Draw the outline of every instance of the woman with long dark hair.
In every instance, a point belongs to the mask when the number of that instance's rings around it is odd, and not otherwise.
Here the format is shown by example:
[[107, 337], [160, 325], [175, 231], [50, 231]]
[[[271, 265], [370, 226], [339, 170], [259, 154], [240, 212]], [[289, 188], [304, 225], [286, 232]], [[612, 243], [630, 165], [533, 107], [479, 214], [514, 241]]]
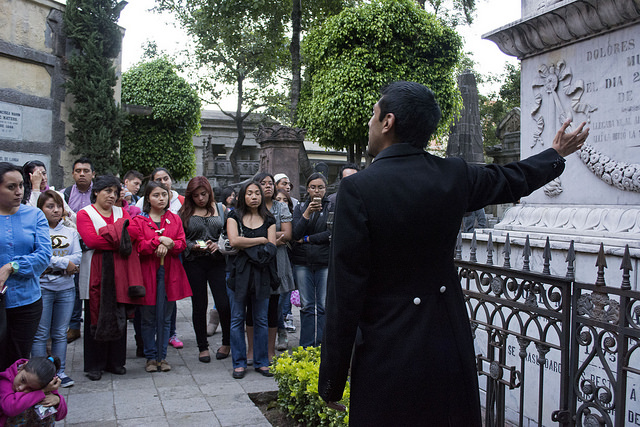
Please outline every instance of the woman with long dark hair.
[[[24, 193], [22, 203], [37, 207], [38, 199], [41, 193], [49, 189], [48, 180], [48, 176], [45, 164], [38, 160], [33, 160], [25, 163], [22, 168], [24, 179]], [[63, 198], [63, 211], [70, 221], [75, 224], [76, 220], [76, 213], [71, 209]]]
[[[288, 341], [280, 303], [280, 296], [295, 289], [293, 274], [287, 251], [286, 243], [292, 238], [292, 214], [287, 205], [280, 203], [274, 199], [274, 191], [275, 187], [273, 175], [265, 172], [260, 172], [254, 176], [253, 180], [261, 185], [263, 192], [265, 205], [274, 217], [276, 222], [277, 270], [281, 285], [271, 293], [268, 311], [268, 325], [269, 329], [268, 354], [270, 360], [275, 356], [276, 344], [276, 335], [278, 338], [278, 350], [286, 350]], [[252, 358], [253, 319], [248, 309], [247, 316], [248, 359]]]
[[304, 347], [311, 346], [319, 346], [322, 340], [325, 318], [325, 305], [331, 233], [327, 226], [327, 222], [332, 205], [325, 197], [327, 182], [325, 177], [319, 173], [314, 173], [307, 180], [306, 186], [307, 192], [307, 200], [297, 205], [294, 211], [294, 218], [293, 239], [298, 242], [293, 249], [292, 258], [301, 300], [301, 320], [300, 345]]
[[190, 180], [187, 186], [184, 203], [179, 212], [184, 227], [187, 245], [183, 258], [183, 263], [192, 291], [192, 321], [199, 351], [199, 360], [204, 363], [208, 363], [211, 359], [207, 337], [207, 330], [206, 319], [208, 300], [207, 287], [208, 283], [218, 311], [222, 328], [222, 345], [216, 352], [216, 359], [223, 359], [229, 356], [230, 350], [230, 326], [231, 312], [225, 284], [225, 258], [218, 250], [218, 239], [224, 228], [225, 220], [225, 209], [222, 203], [216, 203], [213, 191], [208, 180], [202, 176], [197, 176]]
[[192, 295], [187, 282], [187, 277], [179, 257], [186, 247], [184, 230], [179, 216], [168, 210], [170, 202], [168, 189], [162, 184], [151, 180], [145, 187], [144, 196], [143, 212], [132, 219], [137, 231], [136, 246], [140, 255], [141, 268], [146, 290], [143, 304], [140, 309], [141, 315], [141, 331], [144, 347], [144, 354], [147, 360], [145, 369], [147, 372], [168, 371], [172, 368], [166, 360], [170, 332], [171, 317], [177, 301]]
[[23, 194], [24, 182], [21, 167], [0, 161], [0, 292], [5, 292], [0, 297], [0, 303], [5, 303], [6, 313], [6, 335], [0, 342], [0, 371], [5, 369], [18, 359], [29, 357], [42, 312], [42, 302], [39, 278], [48, 265], [52, 254], [48, 222], [43, 212], [34, 207], [21, 204]]
[[254, 324], [254, 369], [264, 376], [274, 376], [269, 370], [268, 347], [268, 329], [267, 314], [271, 290], [277, 288], [278, 281], [275, 263], [276, 251], [276, 232], [275, 219], [266, 207], [261, 186], [253, 181], [243, 185], [240, 190], [236, 209], [230, 213], [227, 223], [227, 231], [230, 243], [235, 248], [239, 249], [238, 253], [231, 261], [231, 271], [227, 283], [227, 290], [231, 307], [231, 345], [233, 360], [233, 378], [242, 379], [246, 373], [247, 361], [244, 327], [247, 303], [251, 299]]

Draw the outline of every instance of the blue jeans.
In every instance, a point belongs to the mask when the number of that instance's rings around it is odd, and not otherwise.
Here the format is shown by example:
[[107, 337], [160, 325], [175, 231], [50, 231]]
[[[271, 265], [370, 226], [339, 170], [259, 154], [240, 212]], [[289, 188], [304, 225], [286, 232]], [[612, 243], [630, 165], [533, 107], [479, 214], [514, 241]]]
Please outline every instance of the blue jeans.
[[321, 344], [325, 322], [325, 306], [327, 287], [328, 267], [310, 267], [302, 265], [295, 265], [294, 268], [301, 301], [301, 316], [300, 345], [304, 347], [313, 346], [318, 346]]
[[52, 355], [60, 358], [61, 364], [58, 373], [64, 373], [66, 363], [67, 341], [67, 331], [76, 299], [76, 293], [75, 288], [72, 288], [60, 291], [53, 291], [41, 288], [42, 295], [43, 309], [39, 324], [32, 347], [32, 356], [37, 357], [47, 357], [46, 343], [50, 337], [52, 341], [51, 349]]
[[156, 305], [152, 306], [141, 306], [140, 310], [142, 321], [141, 330], [144, 346], [144, 352], [146, 360], [152, 360], [161, 361], [166, 359], [168, 343], [170, 336], [171, 316], [176, 305], [175, 301], [168, 301], [165, 289], [165, 270], [162, 265], [157, 272]]
[[[246, 301], [242, 302], [235, 301], [235, 292], [227, 287], [227, 292], [231, 308], [231, 323], [230, 340], [232, 359], [234, 368], [246, 368], [247, 364], [245, 334], [244, 328], [246, 315]], [[252, 310], [254, 326], [254, 340], [253, 344], [254, 354], [254, 368], [269, 367], [268, 350], [268, 311], [269, 299], [256, 300], [254, 295], [246, 297], [251, 299], [253, 310]]]

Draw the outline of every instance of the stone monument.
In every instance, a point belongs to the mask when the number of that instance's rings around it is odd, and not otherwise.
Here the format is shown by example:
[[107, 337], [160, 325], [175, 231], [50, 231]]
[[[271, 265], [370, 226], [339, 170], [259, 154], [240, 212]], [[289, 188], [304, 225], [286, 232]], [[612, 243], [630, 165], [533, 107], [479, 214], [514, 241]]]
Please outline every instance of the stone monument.
[[[607, 279], [612, 283], [620, 283], [622, 279], [619, 268], [625, 244], [630, 246], [634, 272], [638, 271], [640, 254], [640, 5], [637, 0], [522, 0], [522, 19], [484, 35], [508, 55], [515, 56], [522, 60], [521, 115], [521, 157], [525, 158], [550, 146], [554, 135], [565, 120], [571, 118], [575, 127], [585, 120], [592, 131], [582, 150], [568, 157], [564, 174], [543, 188], [522, 199], [521, 204], [509, 210], [493, 234], [498, 240], [509, 232], [516, 248], [524, 244], [525, 235], [530, 234], [532, 246], [538, 247], [537, 263], [542, 261], [541, 253], [547, 234], [551, 239], [554, 253], [551, 269], [552, 274], [563, 275], [566, 267], [564, 254], [571, 240], [575, 240], [577, 252], [576, 279], [583, 282], [593, 282], [596, 272], [595, 261], [600, 242], [604, 243], [608, 259]], [[632, 289], [638, 290], [638, 277], [636, 272], [632, 277]]]
[[463, 102], [463, 109], [460, 116], [457, 117], [451, 129], [446, 152], [446, 157], [459, 157], [472, 164], [485, 164], [482, 137], [482, 130], [480, 122], [479, 106], [479, 102], [476, 79], [474, 75], [470, 70], [467, 70], [458, 77], [458, 87], [462, 96]]
[[[631, 289], [637, 291], [640, 253], [640, 0], [522, 0], [522, 19], [482, 36], [496, 43], [503, 52], [521, 59], [521, 159], [542, 151], [551, 146], [554, 135], [565, 120], [573, 119], [572, 129], [584, 120], [592, 132], [581, 150], [567, 157], [565, 173], [543, 188], [522, 199], [520, 204], [507, 211], [502, 221], [492, 230], [479, 230], [476, 240], [487, 241], [489, 231], [493, 232], [494, 254], [502, 254], [509, 233], [512, 269], [523, 269], [526, 236], [530, 238], [530, 271], [543, 272], [545, 239], [550, 239], [551, 260], [548, 270], [552, 275], [565, 276], [567, 254], [571, 241], [575, 242], [575, 280], [592, 285], [599, 279], [596, 262], [600, 244], [604, 244], [607, 267], [603, 282], [617, 288], [623, 281], [621, 266], [625, 245], [630, 247], [632, 273], [629, 279]], [[579, 363], [587, 363], [587, 368], [579, 373], [580, 378], [598, 386], [608, 385], [611, 377], [596, 360], [588, 362], [585, 355], [579, 355]], [[544, 380], [544, 408], [552, 408], [558, 403], [560, 386], [551, 374]], [[545, 371], [558, 372], [568, 368], [560, 363], [557, 352], [551, 352], [542, 359]], [[531, 375], [540, 366], [539, 356], [526, 354], [525, 362], [531, 362]], [[515, 350], [506, 356], [505, 364], [515, 366], [521, 360]], [[468, 259], [472, 235], [464, 235], [463, 259]], [[524, 408], [524, 418], [535, 419], [537, 414], [532, 413], [538, 402]], [[627, 409], [638, 408], [638, 400], [631, 392], [627, 397]], [[640, 379], [636, 373], [628, 373], [628, 383], [633, 391]], [[509, 390], [506, 401], [516, 403], [518, 390]], [[486, 259], [485, 245], [479, 245], [478, 260]], [[519, 344], [512, 338], [506, 345], [517, 350]], [[603, 390], [598, 390], [598, 398], [606, 400]], [[479, 354], [485, 343], [476, 343]], [[551, 426], [551, 413], [544, 416]], [[502, 265], [502, 260], [493, 259], [495, 264]]]
[[271, 173], [271, 174], [284, 173], [288, 176], [292, 186], [291, 196], [298, 198], [300, 197], [299, 190], [299, 166], [298, 157], [300, 148], [303, 143], [306, 130], [298, 128], [292, 128], [280, 125], [275, 125], [267, 127], [261, 125], [255, 133], [256, 141], [261, 145], [260, 158], [260, 171]]

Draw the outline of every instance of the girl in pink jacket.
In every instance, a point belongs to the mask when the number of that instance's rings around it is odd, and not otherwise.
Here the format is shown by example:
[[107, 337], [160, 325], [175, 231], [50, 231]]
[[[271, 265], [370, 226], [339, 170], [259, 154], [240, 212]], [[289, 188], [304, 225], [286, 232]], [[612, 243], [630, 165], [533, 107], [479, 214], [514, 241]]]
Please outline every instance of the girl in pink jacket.
[[64, 398], [58, 394], [57, 390], [61, 382], [56, 373], [60, 367], [60, 359], [56, 357], [37, 357], [30, 359], [19, 359], [6, 370], [0, 374], [0, 427], [7, 425], [31, 425], [35, 426], [48, 425], [54, 425], [53, 417], [58, 421], [65, 419], [67, 412], [67, 407]]

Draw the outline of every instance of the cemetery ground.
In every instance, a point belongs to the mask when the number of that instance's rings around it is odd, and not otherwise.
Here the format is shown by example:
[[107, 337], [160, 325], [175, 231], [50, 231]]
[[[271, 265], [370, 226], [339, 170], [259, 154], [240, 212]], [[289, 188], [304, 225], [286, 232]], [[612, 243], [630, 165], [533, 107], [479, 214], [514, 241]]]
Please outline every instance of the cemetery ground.
[[[191, 321], [191, 299], [178, 300], [177, 328], [178, 336], [184, 343], [184, 348], [177, 350], [169, 345], [167, 359], [172, 368], [170, 372], [145, 373], [145, 358], [137, 358], [132, 322], [127, 322], [127, 374], [117, 375], [105, 372], [100, 381], [90, 381], [83, 373], [83, 343], [81, 338], [68, 345], [66, 373], [76, 382], [74, 386], [60, 390], [68, 404], [68, 416], [60, 425], [101, 427], [158, 426], [298, 426], [294, 421], [285, 417], [275, 404], [278, 387], [274, 379], [264, 377], [248, 366], [246, 378], [239, 380], [232, 379], [232, 357], [222, 360], [215, 360], [215, 352], [221, 344], [220, 327], [213, 336], [208, 338], [212, 359], [210, 363], [199, 362], [197, 347]], [[299, 337], [299, 309], [293, 307], [297, 331], [289, 334], [289, 348], [297, 346]], [[209, 294], [210, 307], [212, 299]]]

